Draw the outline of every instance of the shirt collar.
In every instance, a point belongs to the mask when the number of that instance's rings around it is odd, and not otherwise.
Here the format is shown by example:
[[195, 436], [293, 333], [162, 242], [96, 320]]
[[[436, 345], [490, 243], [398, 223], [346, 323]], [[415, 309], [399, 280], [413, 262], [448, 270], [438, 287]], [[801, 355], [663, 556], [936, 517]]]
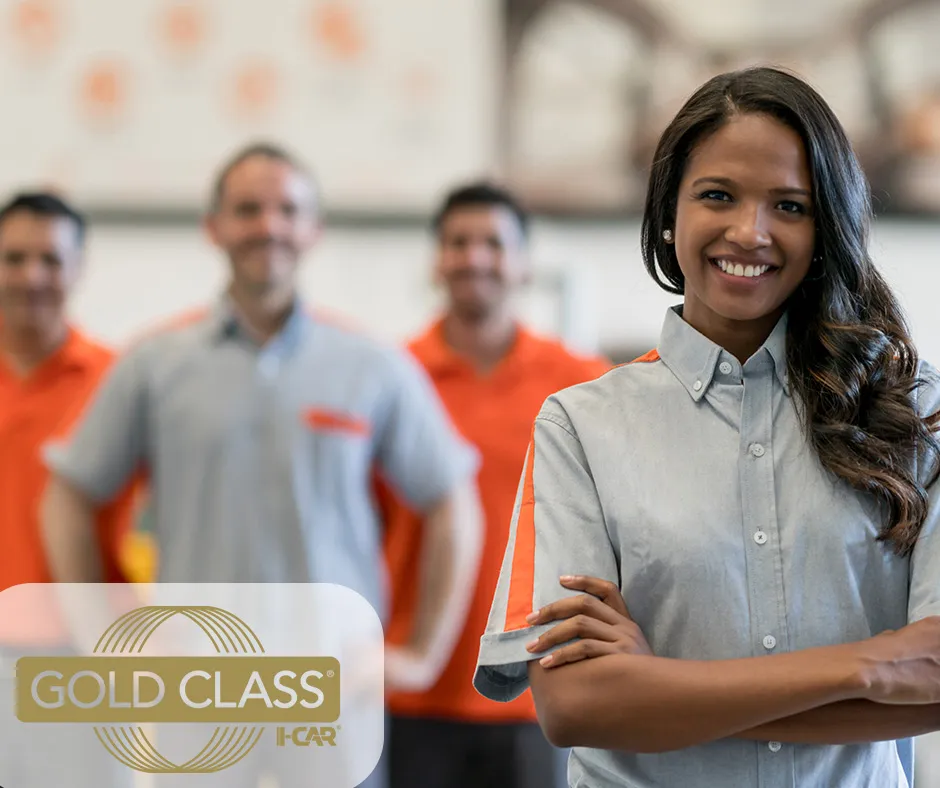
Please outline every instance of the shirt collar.
[[99, 356], [99, 351], [86, 335], [70, 325], [66, 339], [60, 350], [62, 362], [64, 366], [73, 368], [84, 369], [96, 361]]
[[[698, 401], [704, 396], [712, 382], [719, 363], [728, 362], [737, 373], [741, 375], [741, 365], [732, 355], [700, 333], [682, 318], [682, 306], [678, 305], [667, 310], [662, 328], [658, 350], [661, 359], [684, 386], [693, 400]], [[786, 336], [787, 316], [785, 312], [763, 345], [744, 365], [745, 372], [758, 371], [762, 366], [771, 365], [785, 392], [789, 395], [786, 353]]]
[[67, 329], [66, 337], [56, 350], [46, 358], [25, 377], [21, 378], [13, 373], [6, 359], [0, 356], [0, 372], [10, 377], [23, 380], [32, 380], [40, 376], [44, 376], [51, 371], [57, 372], [68, 370], [83, 371], [91, 365], [96, 363], [99, 357], [99, 352], [96, 347], [85, 334], [70, 324]]
[[[410, 344], [415, 355], [419, 357], [425, 367], [433, 374], [464, 370], [471, 368], [470, 362], [447, 343], [444, 330], [444, 319], [440, 317], [433, 322], [426, 331]], [[499, 363], [494, 371], [515, 368], [525, 365], [535, 359], [539, 345], [534, 335], [520, 323], [516, 323], [515, 328], [516, 333], [514, 341], [508, 353]]]
[[[244, 337], [246, 334], [239, 319], [237, 308], [230, 296], [226, 293], [219, 298], [212, 313], [210, 324], [212, 336], [220, 341], [237, 337]], [[268, 346], [275, 345], [291, 351], [304, 337], [312, 324], [312, 318], [299, 298], [295, 298], [289, 317], [277, 335], [271, 339]]]

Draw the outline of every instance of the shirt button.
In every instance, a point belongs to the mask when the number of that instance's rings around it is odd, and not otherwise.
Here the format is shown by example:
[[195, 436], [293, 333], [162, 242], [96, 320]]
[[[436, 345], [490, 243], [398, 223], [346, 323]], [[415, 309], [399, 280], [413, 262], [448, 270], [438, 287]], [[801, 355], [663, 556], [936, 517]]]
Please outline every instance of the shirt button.
[[774, 649], [776, 645], [776, 640], [773, 636], [769, 635], [763, 639], [763, 644], [766, 650], [770, 650]]
[[768, 538], [766, 533], [762, 531], [757, 531], [754, 535], [754, 540], [758, 545], [762, 545], [767, 542]]
[[693, 388], [696, 392], [701, 390], [703, 385], [701, 381], [697, 380], [693, 383]]
[[773, 741], [768, 743], [769, 750], [775, 753], [780, 751], [782, 744], [776, 741]]
[[727, 362], [723, 362], [719, 365], [719, 369], [721, 373], [727, 375], [731, 374], [733, 368], [731, 364]]
[[765, 450], [763, 446], [759, 444], [753, 444], [750, 448], [751, 454], [755, 457], [761, 457], [765, 454]]

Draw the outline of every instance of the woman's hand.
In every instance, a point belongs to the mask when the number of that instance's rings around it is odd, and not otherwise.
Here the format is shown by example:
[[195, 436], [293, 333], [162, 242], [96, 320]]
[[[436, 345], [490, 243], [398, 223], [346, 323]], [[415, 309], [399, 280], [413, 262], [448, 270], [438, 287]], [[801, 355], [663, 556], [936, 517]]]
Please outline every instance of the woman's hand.
[[542, 666], [548, 668], [610, 654], [638, 654], [651, 655], [652, 651], [641, 630], [631, 618], [619, 588], [611, 582], [591, 577], [561, 577], [561, 583], [564, 587], [586, 593], [554, 602], [529, 615], [528, 624], [535, 625], [558, 621], [562, 621], [526, 646], [530, 653], [538, 654], [560, 644], [576, 641], [557, 650], [539, 661]]
[[860, 655], [863, 663], [862, 673], [867, 687], [866, 698], [875, 702], [891, 704], [940, 704], [940, 617], [932, 616], [921, 620], [895, 631], [886, 631], [859, 644]]

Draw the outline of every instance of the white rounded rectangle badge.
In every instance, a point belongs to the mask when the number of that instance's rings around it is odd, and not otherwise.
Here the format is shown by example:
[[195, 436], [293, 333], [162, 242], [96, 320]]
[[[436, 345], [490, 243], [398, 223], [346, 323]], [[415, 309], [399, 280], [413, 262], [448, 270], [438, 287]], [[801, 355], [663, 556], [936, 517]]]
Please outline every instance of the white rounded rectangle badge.
[[266, 775], [284, 785], [356, 788], [370, 776], [380, 761], [385, 733], [383, 628], [378, 614], [362, 596], [345, 587], [329, 584], [50, 584], [17, 586], [0, 593], [0, 743], [0, 785], [49, 785], [63, 774], [63, 784], [132, 787], [146, 774], [155, 786], [250, 785]]

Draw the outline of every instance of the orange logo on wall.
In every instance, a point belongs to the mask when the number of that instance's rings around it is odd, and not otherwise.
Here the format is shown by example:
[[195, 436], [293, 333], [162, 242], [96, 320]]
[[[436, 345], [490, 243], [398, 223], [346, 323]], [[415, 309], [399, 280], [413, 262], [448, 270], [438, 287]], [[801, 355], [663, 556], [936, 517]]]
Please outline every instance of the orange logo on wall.
[[317, 45], [324, 48], [329, 55], [341, 60], [353, 60], [360, 56], [366, 48], [365, 38], [361, 23], [353, 9], [347, 3], [340, 0], [331, 0], [314, 7], [312, 18], [314, 38]]
[[21, 0], [13, 7], [13, 32], [16, 39], [25, 50], [34, 55], [43, 55], [52, 50], [58, 41], [60, 32], [60, 15], [52, 0]]
[[207, 24], [205, 9], [193, 2], [174, 2], [167, 6], [163, 13], [159, 29], [165, 44], [173, 51], [178, 54], [190, 54], [199, 48], [204, 42], [206, 38]]
[[81, 104], [85, 113], [96, 120], [104, 119], [111, 120], [116, 119], [126, 107], [128, 95], [128, 77], [125, 68], [115, 61], [102, 61], [92, 65], [86, 70], [81, 87]]
[[248, 62], [236, 72], [234, 86], [234, 104], [236, 112], [243, 116], [258, 116], [272, 109], [277, 100], [278, 78], [278, 73], [274, 65], [263, 61]]

